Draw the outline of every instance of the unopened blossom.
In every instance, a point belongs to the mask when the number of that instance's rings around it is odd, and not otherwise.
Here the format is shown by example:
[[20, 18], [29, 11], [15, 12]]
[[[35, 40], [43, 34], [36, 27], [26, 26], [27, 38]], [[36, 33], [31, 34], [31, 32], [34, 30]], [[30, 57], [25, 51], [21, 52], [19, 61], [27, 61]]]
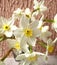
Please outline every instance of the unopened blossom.
[[25, 14], [27, 18], [31, 18], [31, 12], [29, 8], [26, 8], [24, 12], [24, 14]]
[[12, 17], [14, 20], [18, 19], [22, 16], [23, 12], [23, 10], [19, 8], [17, 8], [13, 13]]
[[31, 10], [28, 8], [26, 8], [23, 13], [23, 15], [24, 15], [30, 20], [35, 21], [35, 18], [32, 14]]

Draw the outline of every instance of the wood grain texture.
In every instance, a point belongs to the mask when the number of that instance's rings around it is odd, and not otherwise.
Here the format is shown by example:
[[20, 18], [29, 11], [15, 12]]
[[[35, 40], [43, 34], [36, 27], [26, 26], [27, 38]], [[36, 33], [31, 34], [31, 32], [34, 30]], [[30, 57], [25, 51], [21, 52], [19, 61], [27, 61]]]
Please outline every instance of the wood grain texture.
[[[7, 18], [11, 17], [12, 14], [14, 10], [16, 10], [18, 8], [26, 9], [24, 8], [29, 7], [32, 11], [33, 9], [33, 0], [0, 0], [0, 16], [6, 17]], [[57, 0], [45, 0], [45, 4], [48, 8], [48, 10], [43, 14], [45, 14], [45, 18], [49, 19], [53, 19], [55, 15], [57, 12]], [[4, 55], [8, 50], [8, 43], [5, 41], [4, 41], [0, 43], [0, 56], [4, 56]], [[36, 44], [36, 48], [35, 46], [34, 50], [43, 52], [45, 49], [40, 46], [41, 45]], [[52, 38], [53, 40], [56, 36], [57, 38], [57, 34], [52, 30], [51, 31], [51, 27], [50, 26], [50, 31], [53, 33]], [[54, 50], [54, 53], [52, 54], [57, 54], [57, 43]], [[50, 25], [48, 22], [47, 25]], [[16, 24], [18, 24], [17, 21]], [[41, 0], [37, 0], [39, 1]]]

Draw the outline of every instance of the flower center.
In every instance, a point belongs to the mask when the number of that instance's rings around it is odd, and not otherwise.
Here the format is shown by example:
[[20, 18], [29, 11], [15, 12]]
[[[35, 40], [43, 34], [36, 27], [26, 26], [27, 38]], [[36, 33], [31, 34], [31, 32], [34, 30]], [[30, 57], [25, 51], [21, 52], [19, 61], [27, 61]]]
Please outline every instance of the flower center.
[[38, 7], [37, 10], [40, 10], [40, 7]]
[[32, 57], [31, 56], [29, 57], [28, 58], [29, 61], [36, 61], [37, 59], [37, 55], [36, 55]]
[[19, 42], [16, 42], [14, 46], [15, 49], [20, 50], [21, 49], [20, 44]]
[[24, 35], [28, 37], [31, 37], [32, 35], [32, 30], [30, 29], [25, 29], [24, 31]]
[[8, 25], [3, 25], [4, 32], [5, 31], [6, 31], [10, 30], [10, 26]]
[[54, 46], [50, 45], [48, 45], [48, 52], [52, 53], [54, 49]]

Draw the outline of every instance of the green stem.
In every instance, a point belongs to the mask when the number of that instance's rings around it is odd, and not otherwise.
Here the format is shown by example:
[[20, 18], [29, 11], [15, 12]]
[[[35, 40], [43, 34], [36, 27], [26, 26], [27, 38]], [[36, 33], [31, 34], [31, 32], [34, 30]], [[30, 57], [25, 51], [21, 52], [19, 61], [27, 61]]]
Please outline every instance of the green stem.
[[[49, 22], [52, 23], [54, 22], [54, 20], [44, 19], [43, 21]], [[33, 9], [32, 14], [36, 11], [41, 9], [39, 9], [39, 8], [34, 10]]]
[[32, 11], [32, 14], [36, 11], [39, 9], [36, 9]]
[[33, 46], [29, 45], [29, 50], [31, 54], [33, 52], [32, 47]]
[[0, 34], [0, 42], [5, 40], [8, 39], [15, 39], [15, 36], [9, 37], [4, 36], [6, 35]]
[[43, 21], [49, 22], [52, 23], [54, 22], [54, 20], [44, 19]]

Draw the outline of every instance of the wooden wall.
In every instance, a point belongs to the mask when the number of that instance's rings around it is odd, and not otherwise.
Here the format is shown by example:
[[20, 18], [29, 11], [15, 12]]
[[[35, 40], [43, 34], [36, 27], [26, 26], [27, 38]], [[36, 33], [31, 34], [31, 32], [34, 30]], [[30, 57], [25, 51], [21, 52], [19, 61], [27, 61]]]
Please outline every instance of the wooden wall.
[[[2, 16], [8, 18], [10, 17], [15, 9], [19, 8], [26, 9], [24, 8], [29, 7], [32, 11], [33, 7], [32, 9], [33, 4], [33, 0], [0, 0], [0, 16]], [[54, 18], [54, 16], [57, 12], [57, 0], [45, 0], [45, 4], [48, 8], [48, 10], [43, 14], [45, 14], [45, 18], [52, 19]], [[8, 45], [6, 41], [4, 41], [0, 43], [0, 56], [4, 56], [4, 55], [8, 50]], [[42, 51], [43, 53], [44, 49], [44, 47], [43, 49], [40, 45], [36, 44], [36, 47], [33, 49], [37, 51]], [[53, 34], [52, 37], [52, 39], [54, 39], [56, 35], [57, 38], [57, 34], [52, 30], [51, 30]], [[52, 54], [57, 54], [57, 47], [56, 49], [57, 46], [55, 46], [54, 53]], [[16, 24], [18, 24], [17, 21]], [[40, 1], [41, 0], [39, 0], [39, 1]], [[56, 43], [56, 45], [57, 45], [57, 44]]]

